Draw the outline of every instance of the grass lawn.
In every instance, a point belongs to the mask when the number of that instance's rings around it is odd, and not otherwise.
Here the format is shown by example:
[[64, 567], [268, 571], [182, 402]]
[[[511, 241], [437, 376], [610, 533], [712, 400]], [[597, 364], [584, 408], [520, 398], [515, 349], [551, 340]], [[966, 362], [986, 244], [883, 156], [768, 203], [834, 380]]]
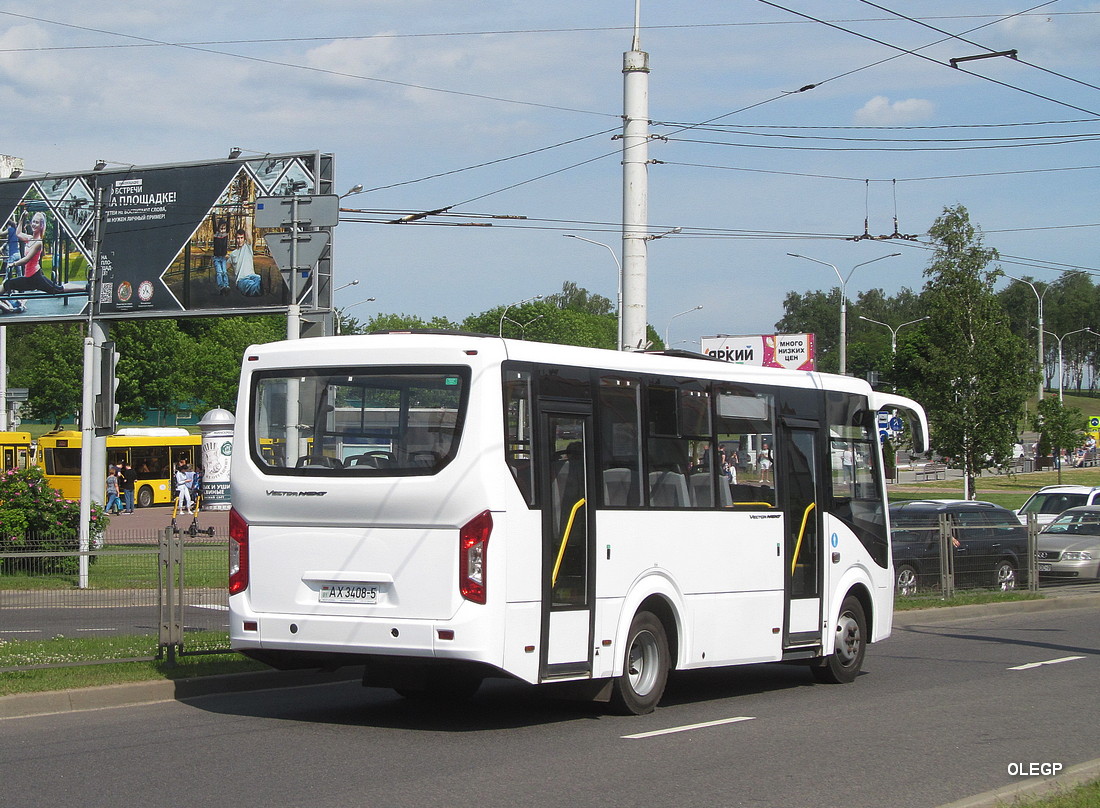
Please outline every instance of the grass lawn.
[[[987, 475], [976, 478], [974, 498], [995, 503], [1012, 510], [1020, 508], [1030, 495], [1043, 486], [1059, 484], [1072, 484], [1100, 486], [1100, 468], [1070, 469], [1066, 468], [1061, 471], [1047, 471], [1008, 475]], [[961, 499], [963, 495], [963, 479], [944, 480], [888, 485], [888, 495], [891, 502], [918, 499]]]
[[[89, 588], [101, 590], [112, 589], [155, 589], [158, 585], [158, 546], [105, 545], [102, 552], [97, 553], [89, 567]], [[190, 544], [185, 548], [183, 558], [188, 588], [225, 588], [228, 572], [228, 548], [224, 542], [207, 545]], [[78, 586], [77, 574], [34, 574], [30, 572], [4, 570], [0, 578], [0, 590], [72, 589]]]
[[82, 638], [59, 637], [40, 641], [0, 641], [0, 695], [61, 690], [152, 680], [170, 680], [200, 676], [268, 670], [267, 666], [235, 653], [215, 653], [191, 656], [192, 652], [228, 648], [228, 635], [224, 632], [194, 632], [186, 635], [184, 648], [188, 655], [177, 657], [175, 666], [171, 666], [164, 660], [156, 660], [157, 637], [146, 635]]

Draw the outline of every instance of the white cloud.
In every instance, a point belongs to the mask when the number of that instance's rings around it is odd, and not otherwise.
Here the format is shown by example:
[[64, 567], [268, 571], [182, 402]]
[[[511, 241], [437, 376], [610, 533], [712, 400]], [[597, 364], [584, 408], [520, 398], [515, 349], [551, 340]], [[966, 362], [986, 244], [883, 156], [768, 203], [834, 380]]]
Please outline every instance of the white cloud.
[[872, 98], [861, 108], [857, 110], [854, 116], [855, 123], [862, 125], [893, 125], [910, 123], [927, 120], [932, 117], [935, 109], [934, 105], [931, 101], [913, 98], [900, 101], [891, 102], [887, 97], [879, 95]]

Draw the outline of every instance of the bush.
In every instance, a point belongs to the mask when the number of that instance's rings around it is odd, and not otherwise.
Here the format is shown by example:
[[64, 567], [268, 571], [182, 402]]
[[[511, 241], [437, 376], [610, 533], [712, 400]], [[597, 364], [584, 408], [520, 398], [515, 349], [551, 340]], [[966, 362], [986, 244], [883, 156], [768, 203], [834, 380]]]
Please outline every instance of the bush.
[[[0, 472], [0, 552], [31, 553], [63, 553], [67, 555], [38, 558], [3, 558], [5, 571], [23, 570], [35, 573], [60, 573], [71, 574], [77, 571], [80, 529], [80, 501], [67, 500], [47, 483], [40, 467]], [[90, 520], [90, 541], [93, 548], [101, 546], [103, 533], [108, 521], [101, 505], [93, 501]]]

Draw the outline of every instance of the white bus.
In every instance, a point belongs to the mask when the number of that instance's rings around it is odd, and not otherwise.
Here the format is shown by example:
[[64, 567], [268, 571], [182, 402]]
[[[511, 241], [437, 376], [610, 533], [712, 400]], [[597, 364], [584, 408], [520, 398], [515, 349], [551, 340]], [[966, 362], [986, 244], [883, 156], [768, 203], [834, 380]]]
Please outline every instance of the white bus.
[[[470, 695], [486, 676], [508, 676], [531, 683], [574, 682], [623, 713], [648, 713], [660, 700], [669, 670], [801, 659], [822, 681], [850, 682], [860, 670], [867, 644], [887, 637], [891, 631], [893, 586], [886, 500], [875, 412], [886, 406], [911, 412], [915, 442], [922, 445], [928, 428], [922, 408], [910, 400], [878, 393], [855, 378], [736, 365], [694, 356], [626, 353], [459, 334], [395, 333], [289, 341], [250, 347], [245, 355], [237, 412], [232, 485], [230, 606], [232, 647], [278, 668], [365, 665], [364, 685], [393, 687], [405, 695]], [[761, 458], [732, 475], [721, 470], [714, 449], [734, 444], [758, 448]], [[853, 459], [841, 466], [839, 443]]]

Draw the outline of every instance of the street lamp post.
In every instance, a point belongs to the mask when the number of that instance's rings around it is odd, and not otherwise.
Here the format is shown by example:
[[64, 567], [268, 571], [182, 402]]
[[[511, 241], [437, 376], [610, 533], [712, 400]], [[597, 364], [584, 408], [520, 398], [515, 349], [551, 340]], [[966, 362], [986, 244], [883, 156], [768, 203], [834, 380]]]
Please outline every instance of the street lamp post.
[[564, 236], [605, 248], [609, 251], [616, 265], [617, 279], [616, 313], [617, 319], [616, 351], [623, 351], [623, 323], [622, 300], [622, 266], [613, 248], [606, 244], [573, 234], [563, 234]]
[[1063, 394], [1064, 370], [1063, 355], [1063, 339], [1076, 333], [1087, 332], [1096, 336], [1100, 335], [1093, 331], [1088, 327], [1086, 327], [1069, 332], [1060, 336], [1050, 331], [1044, 332], [1055, 338], [1058, 343], [1059, 395], [1059, 402], [1063, 403], [1064, 399]]
[[927, 316], [903, 323], [896, 327], [893, 327], [886, 323], [879, 321], [860, 315], [858, 318], [875, 324], [881, 325], [889, 329], [891, 333], [891, 349], [892, 355], [896, 355], [897, 335], [898, 331], [905, 326], [911, 325], [931, 318]]
[[1050, 333], [1044, 331], [1044, 295], [1053, 287], [1049, 285], [1040, 293], [1033, 282], [1005, 274], [1009, 279], [1025, 284], [1031, 288], [1037, 299], [1038, 335], [1038, 346], [1037, 359], [1039, 375], [1038, 390], [1038, 400], [1042, 401], [1044, 393], [1044, 374], [1045, 359], [1043, 333]]
[[703, 308], [702, 303], [692, 308], [679, 313], [675, 315], [670, 319], [665, 331], [665, 337], [664, 341], [666, 349], [669, 347], [669, 333], [672, 321], [679, 317], [680, 317]]
[[539, 294], [517, 302], [512, 303], [505, 307], [500, 320], [498, 332], [498, 336], [503, 337], [503, 322], [505, 321], [507, 313], [512, 307], [519, 306], [532, 301], [542, 299], [543, 295]]
[[886, 258], [899, 256], [900, 253], [887, 254], [853, 266], [846, 277], [842, 276], [838, 268], [830, 263], [799, 254], [787, 253], [792, 257], [796, 257], [816, 263], [831, 267], [836, 274], [840, 282], [841, 299], [840, 320], [839, 365], [839, 374], [846, 375], [846, 332], [847, 310], [846, 285], [857, 268]]
[[[335, 331], [338, 336], [340, 333], [340, 316], [344, 316], [349, 309], [364, 303], [373, 302], [377, 299], [372, 296], [347, 306], [338, 308], [338, 315], [335, 319]], [[355, 281], [346, 285], [355, 285], [359, 281]]]

